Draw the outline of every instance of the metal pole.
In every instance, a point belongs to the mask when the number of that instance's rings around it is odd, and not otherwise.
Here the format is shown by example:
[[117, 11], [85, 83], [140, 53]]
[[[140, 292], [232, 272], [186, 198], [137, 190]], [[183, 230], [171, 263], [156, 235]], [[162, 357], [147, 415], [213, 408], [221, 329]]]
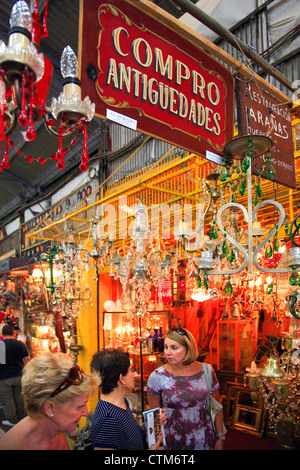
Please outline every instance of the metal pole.
[[181, 6], [186, 11], [229, 43], [238, 50], [242, 49], [246, 56], [258, 65], [266, 72], [271, 75], [282, 84], [291, 91], [296, 91], [296, 88], [282, 74], [252, 49], [234, 35], [224, 26], [195, 5], [189, 0], [173, 0], [173, 2]]

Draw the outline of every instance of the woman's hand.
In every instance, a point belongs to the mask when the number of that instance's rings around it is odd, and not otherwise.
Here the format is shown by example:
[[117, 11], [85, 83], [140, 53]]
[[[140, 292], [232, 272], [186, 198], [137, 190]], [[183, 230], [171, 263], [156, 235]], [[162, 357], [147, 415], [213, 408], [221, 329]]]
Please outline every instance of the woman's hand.
[[[160, 434], [157, 440], [149, 449], [150, 450], [163, 450], [163, 442], [162, 444], [163, 439], [163, 435], [160, 429]], [[160, 421], [160, 425], [162, 426], [166, 424], [167, 422], [166, 418], [165, 409], [161, 409]]]
[[157, 440], [148, 450], [163, 450], [162, 439], [163, 441], [163, 436], [164, 435], [160, 434]]
[[166, 414], [165, 409], [161, 409], [160, 423], [162, 427], [164, 425], [167, 423], [166, 417]]
[[224, 440], [217, 439], [215, 442], [214, 450], [223, 450], [224, 446]]

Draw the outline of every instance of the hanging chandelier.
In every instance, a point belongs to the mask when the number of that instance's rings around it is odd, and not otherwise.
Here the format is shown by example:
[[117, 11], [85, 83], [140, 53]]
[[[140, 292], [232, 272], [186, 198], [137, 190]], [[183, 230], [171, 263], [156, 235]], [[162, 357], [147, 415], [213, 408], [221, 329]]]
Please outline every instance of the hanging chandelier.
[[[43, 121], [47, 130], [59, 140], [57, 151], [52, 158], [61, 170], [65, 168], [64, 160], [67, 150], [63, 148], [63, 138], [70, 135], [74, 132], [83, 132], [83, 151], [79, 168], [82, 172], [87, 170], [87, 163], [89, 159], [87, 151], [87, 124], [94, 117], [95, 107], [87, 96], [81, 100], [81, 85], [78, 76], [78, 63], [77, 58], [70, 46], [66, 46], [62, 53], [60, 64], [61, 73], [63, 78], [63, 90], [57, 99], [53, 97], [50, 108], [45, 107], [53, 72], [53, 66], [47, 57], [39, 52], [40, 38], [48, 38], [47, 23], [48, 0], [44, 0], [45, 6], [43, 24], [39, 23], [40, 17], [36, 0], [31, 12], [25, 0], [19, 0], [14, 5], [11, 11], [8, 45], [0, 39], [0, 142], [5, 141], [4, 155], [0, 161], [0, 171], [10, 168], [9, 150], [14, 145], [10, 137], [18, 124], [26, 130], [25, 139], [32, 142], [37, 136], [33, 125], [39, 121]], [[32, 157], [28, 154], [26, 158], [28, 162], [32, 162]], [[41, 157], [38, 161], [42, 164], [45, 163], [45, 159]], [[19, 150], [15, 149], [17, 154], [22, 154]]]
[[110, 275], [115, 279], [119, 279], [122, 285], [121, 305], [124, 310], [136, 310], [139, 316], [146, 314], [151, 297], [151, 292], [152, 288], [158, 288], [158, 296], [161, 301], [162, 294], [162, 287], [163, 281], [169, 277], [172, 264], [174, 261], [170, 255], [158, 244], [154, 246], [149, 226], [148, 211], [147, 207], [139, 200], [133, 209], [135, 215], [130, 236], [131, 242], [129, 246], [124, 246], [120, 248], [116, 252], [112, 250], [110, 258], [105, 263], [111, 266], [111, 270]]

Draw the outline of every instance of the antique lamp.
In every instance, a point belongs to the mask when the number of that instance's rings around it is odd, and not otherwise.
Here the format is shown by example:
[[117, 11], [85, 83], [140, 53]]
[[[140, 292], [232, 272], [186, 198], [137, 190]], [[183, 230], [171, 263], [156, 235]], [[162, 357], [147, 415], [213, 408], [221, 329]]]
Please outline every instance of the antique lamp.
[[[61, 59], [61, 73], [64, 79], [63, 91], [57, 99], [53, 98], [50, 109], [46, 109], [46, 102], [53, 73], [53, 64], [38, 51], [41, 37], [48, 37], [46, 21], [47, 15], [48, 0], [44, 0], [45, 5], [43, 25], [39, 23], [40, 16], [38, 10], [36, 0], [31, 12], [25, 0], [18, 0], [14, 5], [11, 12], [10, 21], [9, 40], [7, 46], [0, 40], [0, 141], [6, 139], [4, 158], [0, 162], [0, 171], [10, 167], [9, 156], [9, 148], [13, 146], [9, 138], [17, 124], [27, 129], [24, 136], [28, 142], [37, 138], [33, 123], [43, 120], [47, 130], [53, 135], [59, 137], [59, 145], [58, 150], [52, 159], [57, 161], [57, 167], [62, 170], [65, 166], [64, 159], [66, 151], [62, 144], [62, 139], [76, 131], [83, 131], [83, 150], [80, 167], [81, 171], [86, 171], [89, 158], [87, 152], [87, 124], [94, 116], [95, 107], [87, 97], [81, 101], [81, 89], [78, 77], [78, 68], [77, 57], [68, 45], [63, 51]], [[45, 159], [41, 157], [38, 159], [41, 164], [45, 163]], [[28, 154], [26, 158], [28, 162], [32, 161], [32, 157]], [[22, 151], [15, 149], [17, 155], [22, 155]], [[57, 123], [58, 130], [54, 131]]]
[[[0, 41], [0, 70], [1, 86], [0, 139], [2, 140], [14, 130], [17, 122], [24, 127], [29, 126], [29, 130], [32, 128], [33, 120], [33, 115], [32, 111], [34, 95], [34, 84], [42, 78], [44, 73], [44, 58], [42, 54], [38, 53], [36, 46], [32, 41], [32, 31], [34, 31], [34, 38], [39, 27], [37, 22], [33, 18], [25, 1], [19, 0], [13, 7], [11, 11], [9, 37], [8, 45], [6, 46], [3, 41]], [[27, 136], [28, 140], [33, 140], [29, 132]], [[27, 115], [27, 108], [30, 110], [29, 115]]]

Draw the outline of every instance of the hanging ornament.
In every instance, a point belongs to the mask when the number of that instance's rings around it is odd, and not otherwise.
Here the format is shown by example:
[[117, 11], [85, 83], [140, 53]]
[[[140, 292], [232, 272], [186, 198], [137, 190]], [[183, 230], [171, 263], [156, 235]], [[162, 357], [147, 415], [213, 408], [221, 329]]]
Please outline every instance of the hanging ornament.
[[212, 224], [210, 230], [210, 238], [213, 239], [217, 239], [219, 235], [216, 224], [216, 220], [214, 219], [212, 222]]
[[48, 8], [48, 0], [44, 0], [44, 9], [43, 26], [43, 33], [42, 37], [45, 38], [49, 37], [48, 36], [47, 22]]
[[4, 70], [0, 70], [0, 142], [5, 139], [5, 117], [6, 97], [6, 86], [4, 80]]
[[232, 246], [231, 245], [228, 253], [227, 259], [231, 264], [234, 260], [235, 261], [236, 258], [235, 253]]
[[62, 140], [63, 139], [64, 127], [62, 123], [61, 123], [59, 128], [58, 130], [59, 140], [59, 144], [58, 149], [55, 155], [56, 155], [57, 163], [57, 168], [61, 170], [65, 168], [64, 157], [65, 157], [65, 153], [63, 149]]
[[224, 233], [224, 240], [222, 244], [222, 254], [226, 255], [228, 251], [228, 247], [227, 238], [226, 239], [227, 235], [228, 234]]
[[288, 217], [287, 213], [286, 215], [285, 224], [284, 231], [285, 229], [285, 234], [288, 235], [289, 233]]
[[27, 115], [26, 96], [26, 81], [25, 74], [24, 72], [22, 76], [21, 89], [21, 100], [22, 106], [20, 114], [18, 118], [18, 121], [19, 125], [23, 127], [27, 127], [29, 123], [29, 120]]
[[267, 294], [270, 295], [273, 291], [273, 283], [270, 283], [267, 287]]
[[200, 273], [200, 270], [198, 270], [197, 279], [197, 287], [200, 288], [201, 288], [202, 284]]
[[231, 296], [233, 292], [233, 288], [231, 283], [230, 280], [230, 276], [228, 276], [228, 279], [225, 285], [224, 290], [224, 291], [227, 296]]
[[276, 172], [274, 167], [271, 163], [267, 171], [267, 178], [272, 181], [274, 180], [276, 176]]
[[208, 276], [206, 271], [204, 271], [204, 276], [203, 281], [204, 287], [207, 291], [209, 288], [209, 283]]
[[89, 158], [87, 150], [87, 122], [85, 121], [83, 125], [83, 132], [84, 136], [83, 141], [83, 152], [81, 158], [81, 163], [79, 167], [82, 172], [84, 172], [88, 170], [88, 166], [87, 163], [89, 160]]
[[4, 156], [2, 162], [2, 168], [4, 169], [8, 169], [10, 168], [9, 155], [9, 139], [10, 138], [6, 137], [5, 147], [5, 151]]
[[274, 246], [274, 252], [278, 252], [280, 247], [278, 237], [278, 231], [277, 229], [274, 237], [273, 248]]
[[246, 155], [242, 162], [241, 168], [243, 173], [247, 173], [248, 168], [249, 170], [250, 163], [250, 159], [248, 155]]
[[29, 117], [28, 128], [26, 134], [26, 139], [29, 141], [33, 141], [36, 137], [36, 133], [34, 129], [33, 114], [33, 90], [31, 86], [31, 89], [29, 97]]
[[246, 179], [245, 177], [240, 180], [239, 188], [239, 192], [240, 196], [244, 196], [246, 188]]
[[295, 273], [295, 268], [293, 268], [293, 270], [289, 279], [289, 284], [292, 286], [297, 286], [298, 284], [298, 277], [296, 271]]
[[271, 245], [272, 244], [268, 244], [265, 250], [265, 257], [269, 259], [272, 258], [273, 254], [273, 249]]
[[228, 173], [225, 167], [222, 167], [221, 171], [219, 175], [219, 180], [222, 182], [226, 181], [228, 178]]

